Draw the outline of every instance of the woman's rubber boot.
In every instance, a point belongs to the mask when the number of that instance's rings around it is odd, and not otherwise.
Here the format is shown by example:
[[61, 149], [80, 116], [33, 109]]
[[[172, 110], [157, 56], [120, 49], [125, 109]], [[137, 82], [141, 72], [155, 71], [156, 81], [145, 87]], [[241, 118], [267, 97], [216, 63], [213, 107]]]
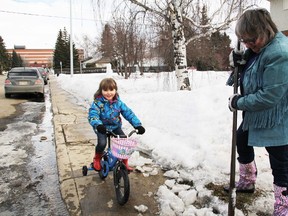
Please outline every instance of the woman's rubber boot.
[[100, 171], [101, 169], [101, 161], [102, 153], [95, 153], [95, 155], [93, 159], [93, 167], [96, 171]]
[[133, 171], [133, 168], [129, 167], [128, 163], [128, 159], [123, 159], [123, 162], [126, 167], [128, 171], [129, 172]]
[[288, 192], [286, 187], [281, 187], [274, 184], [274, 197], [275, 195], [274, 211], [273, 216], [287, 216], [288, 214], [288, 198], [287, 194]]
[[[239, 163], [239, 174], [240, 176], [239, 180], [236, 184], [236, 192], [243, 193], [254, 193], [255, 189], [255, 185], [257, 174], [257, 170], [256, 166], [255, 161], [251, 161], [253, 162], [247, 164], [243, 164]], [[226, 192], [229, 192], [229, 185], [223, 187]]]

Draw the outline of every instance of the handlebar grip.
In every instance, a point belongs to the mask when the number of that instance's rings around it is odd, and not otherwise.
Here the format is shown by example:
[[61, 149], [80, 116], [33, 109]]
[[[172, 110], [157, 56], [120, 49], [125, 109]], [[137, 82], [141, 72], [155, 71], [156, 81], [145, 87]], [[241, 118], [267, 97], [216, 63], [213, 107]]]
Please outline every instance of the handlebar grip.
[[132, 136], [134, 133], [138, 134], [138, 130], [136, 129], [132, 130], [128, 135], [129, 136], [123, 135], [118, 135], [116, 134], [112, 131], [107, 130], [106, 134], [109, 135], [114, 136], [112, 137], [117, 137], [126, 138]]

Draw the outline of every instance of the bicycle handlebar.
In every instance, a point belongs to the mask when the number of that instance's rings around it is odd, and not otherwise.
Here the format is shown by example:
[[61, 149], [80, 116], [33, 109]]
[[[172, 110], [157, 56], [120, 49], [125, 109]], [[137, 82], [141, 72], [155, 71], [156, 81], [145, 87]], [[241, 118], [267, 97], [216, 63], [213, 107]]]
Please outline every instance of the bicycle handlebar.
[[118, 135], [113, 132], [114, 131], [109, 131], [107, 130], [106, 134], [108, 135], [112, 135], [114, 137], [126, 138], [132, 136], [132, 134], [136, 133], [137, 135], [138, 133], [138, 131], [139, 130], [135, 129], [131, 131], [130, 132], [127, 137], [127, 135]]
[[128, 137], [132, 136], [133, 132], [134, 133], [138, 134], [138, 130], [136, 129], [132, 130], [128, 135]]

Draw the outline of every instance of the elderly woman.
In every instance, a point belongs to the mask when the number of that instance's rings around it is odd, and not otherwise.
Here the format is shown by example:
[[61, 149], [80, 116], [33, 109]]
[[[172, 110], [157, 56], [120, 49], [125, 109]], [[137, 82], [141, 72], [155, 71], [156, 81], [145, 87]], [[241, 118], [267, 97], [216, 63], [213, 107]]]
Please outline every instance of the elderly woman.
[[229, 97], [229, 107], [231, 111], [239, 110], [243, 110], [243, 121], [237, 131], [237, 149], [240, 172], [240, 178], [236, 185], [236, 192], [254, 192], [254, 186], [256, 179], [257, 170], [254, 160], [254, 146], [261, 147], [265, 147], [269, 155], [270, 164], [274, 181], [274, 193], [275, 197], [274, 212], [274, 216], [281, 216], [288, 215], [288, 199], [287, 195], [288, 179], [288, 82], [288, 38], [280, 32], [279, 32], [268, 11], [264, 9], [255, 9], [244, 12], [237, 22], [235, 32], [238, 38], [246, 47], [246, 63], [240, 76], [240, 81], [241, 95], [236, 94]]

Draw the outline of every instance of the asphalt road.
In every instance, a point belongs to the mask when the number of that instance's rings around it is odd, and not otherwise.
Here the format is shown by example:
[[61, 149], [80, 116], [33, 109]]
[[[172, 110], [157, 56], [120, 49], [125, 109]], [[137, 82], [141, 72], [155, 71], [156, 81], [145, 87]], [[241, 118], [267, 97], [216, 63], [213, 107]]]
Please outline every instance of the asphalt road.
[[7, 127], [5, 125], [6, 118], [12, 115], [13, 113], [13, 116], [12, 117], [16, 115], [16, 110], [15, 105], [19, 104], [28, 100], [23, 99], [15, 99], [11, 98], [8, 103], [7, 100], [4, 95], [4, 81], [6, 77], [7, 76], [1, 75], [0, 76], [0, 118], [1, 120], [0, 129], [3, 129], [3, 127]]
[[21, 215], [43, 215], [64, 216], [69, 215], [66, 206], [63, 201], [60, 191], [53, 131], [52, 117], [49, 87], [45, 87], [45, 102], [40, 102], [36, 99], [27, 95], [25, 96], [18, 96], [6, 99], [4, 95], [4, 90], [3, 86], [5, 77], [0, 75], [0, 152], [0, 216]]

